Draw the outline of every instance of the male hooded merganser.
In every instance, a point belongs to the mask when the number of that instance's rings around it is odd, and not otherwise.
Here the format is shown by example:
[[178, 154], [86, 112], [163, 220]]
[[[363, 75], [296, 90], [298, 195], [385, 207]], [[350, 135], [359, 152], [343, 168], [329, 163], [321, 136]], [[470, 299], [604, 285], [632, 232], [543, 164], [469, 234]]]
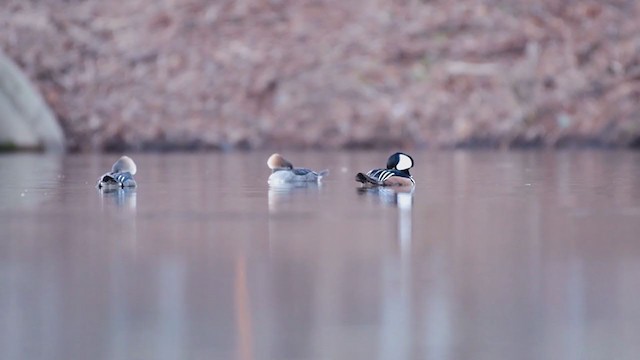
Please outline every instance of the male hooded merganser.
[[381, 186], [414, 186], [415, 182], [409, 171], [413, 166], [413, 159], [408, 155], [401, 152], [397, 152], [388, 158], [386, 169], [374, 169], [365, 174], [358, 173], [355, 180], [366, 185]]
[[328, 170], [325, 170], [318, 172], [305, 168], [294, 168], [293, 165], [279, 154], [275, 153], [270, 156], [267, 162], [268, 167], [272, 170], [272, 174], [269, 176], [268, 183], [273, 184], [295, 183], [304, 182], [319, 182], [322, 178], [328, 174]]
[[123, 156], [113, 164], [111, 171], [101, 176], [98, 181], [97, 187], [100, 189], [110, 189], [134, 187], [137, 185], [133, 177], [137, 171], [137, 168], [133, 160], [127, 156]]

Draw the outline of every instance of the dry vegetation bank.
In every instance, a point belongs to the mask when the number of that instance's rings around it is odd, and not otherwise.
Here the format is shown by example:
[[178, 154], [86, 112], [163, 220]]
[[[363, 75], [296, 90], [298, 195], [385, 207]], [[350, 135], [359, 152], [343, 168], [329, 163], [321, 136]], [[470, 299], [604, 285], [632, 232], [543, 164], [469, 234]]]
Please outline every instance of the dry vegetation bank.
[[29, 74], [61, 121], [72, 149], [253, 148], [276, 146], [332, 148], [402, 146], [525, 146], [582, 144], [640, 146], [640, 1], [500, 1], [278, 0], [265, 1], [145, 0], [6, 0], [0, 11], [0, 46]]

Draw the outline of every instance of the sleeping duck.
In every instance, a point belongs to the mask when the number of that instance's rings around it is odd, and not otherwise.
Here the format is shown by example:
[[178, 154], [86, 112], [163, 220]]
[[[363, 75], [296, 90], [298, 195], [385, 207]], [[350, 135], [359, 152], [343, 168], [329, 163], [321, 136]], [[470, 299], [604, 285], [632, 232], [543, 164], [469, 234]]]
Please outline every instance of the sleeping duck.
[[127, 156], [123, 156], [114, 163], [110, 172], [106, 173], [99, 178], [97, 185], [98, 189], [110, 190], [108, 189], [129, 188], [136, 187], [136, 183], [133, 177], [137, 172], [137, 168], [133, 160]]
[[279, 154], [275, 153], [268, 158], [267, 165], [272, 170], [272, 174], [270, 175], [268, 180], [269, 184], [301, 183], [318, 182], [325, 176], [327, 175], [329, 171], [325, 170], [318, 172], [305, 168], [296, 168]]
[[415, 181], [409, 171], [413, 166], [413, 160], [411, 156], [401, 152], [397, 152], [389, 157], [387, 162], [386, 169], [373, 169], [365, 174], [361, 173], [357, 173], [355, 180], [365, 185], [372, 186], [415, 186]]

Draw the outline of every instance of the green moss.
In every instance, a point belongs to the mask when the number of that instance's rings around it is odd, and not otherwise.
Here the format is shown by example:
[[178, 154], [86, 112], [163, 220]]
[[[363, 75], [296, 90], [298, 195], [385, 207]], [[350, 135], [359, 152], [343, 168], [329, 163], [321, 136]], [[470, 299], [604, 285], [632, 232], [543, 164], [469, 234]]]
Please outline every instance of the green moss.
[[0, 142], [0, 153], [3, 152], [14, 152], [19, 150], [19, 149], [16, 144], [15, 144], [11, 142]]
[[43, 146], [39, 145], [35, 147], [21, 147], [14, 143], [9, 141], [7, 142], [0, 142], [0, 153], [17, 152], [21, 151], [34, 152], [42, 152], [45, 150]]

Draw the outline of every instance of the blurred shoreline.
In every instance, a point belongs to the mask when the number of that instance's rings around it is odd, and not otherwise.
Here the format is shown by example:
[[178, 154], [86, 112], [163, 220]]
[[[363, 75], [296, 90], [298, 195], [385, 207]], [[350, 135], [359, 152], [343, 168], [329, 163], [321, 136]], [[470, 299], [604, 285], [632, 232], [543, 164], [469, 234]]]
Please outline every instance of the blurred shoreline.
[[68, 151], [173, 151], [273, 149], [507, 148], [640, 148], [640, 21], [640, 1], [587, 1], [576, 3], [558, 0], [464, 1], [294, 1], [290, 0], [210, 2], [202, 0], [158, 1], [145, 0], [67, 1], [7, 0], [0, 11], [0, 48], [22, 69], [40, 91], [64, 130]]

